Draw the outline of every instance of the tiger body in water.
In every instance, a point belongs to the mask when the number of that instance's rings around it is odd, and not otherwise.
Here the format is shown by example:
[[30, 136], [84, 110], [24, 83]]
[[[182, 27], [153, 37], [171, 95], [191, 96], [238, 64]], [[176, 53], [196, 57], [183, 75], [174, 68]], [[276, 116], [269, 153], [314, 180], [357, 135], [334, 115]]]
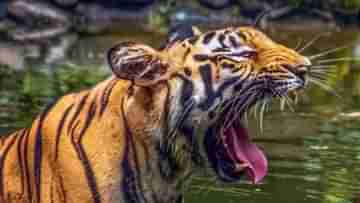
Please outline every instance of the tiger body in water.
[[20, 130], [11, 135], [0, 137], [0, 202], [9, 203], [73, 202], [100, 203], [143, 203], [183, 203], [183, 195], [189, 183], [191, 175], [198, 169], [210, 165], [217, 177], [224, 182], [234, 182], [244, 176], [253, 183], [259, 183], [267, 173], [267, 161], [263, 152], [252, 142], [247, 129], [240, 121], [245, 112], [255, 104], [264, 100], [283, 96], [304, 87], [310, 60], [293, 50], [273, 41], [263, 33], [251, 27], [233, 27], [202, 33], [195, 27], [187, 27], [171, 34], [164, 49], [156, 50], [141, 43], [123, 42], [110, 49], [107, 54], [108, 62], [113, 74], [109, 79], [100, 83], [92, 89], [66, 95], [43, 111], [36, 119], [30, 128]]

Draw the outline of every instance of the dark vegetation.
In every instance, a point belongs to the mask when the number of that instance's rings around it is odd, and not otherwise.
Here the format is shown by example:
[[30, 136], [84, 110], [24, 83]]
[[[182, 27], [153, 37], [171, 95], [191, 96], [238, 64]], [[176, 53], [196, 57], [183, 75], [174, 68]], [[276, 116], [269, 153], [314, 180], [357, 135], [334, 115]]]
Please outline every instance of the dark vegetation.
[[166, 31], [167, 27], [180, 22], [189, 22], [199, 24], [203, 24], [220, 26], [222, 24], [250, 24], [263, 12], [270, 12], [265, 19], [267, 21], [284, 21], [284, 19], [289, 19], [288, 21], [296, 20], [296, 17], [306, 17], [320, 21], [324, 24], [358, 24], [359, 18], [360, 0], [329, 0], [325, 1], [303, 0], [186, 0], [182, 1], [170, 0], [76, 0], [35, 0], [31, 1], [25, 0], [5, 0], [0, 3], [0, 31], [2, 36], [17, 41], [42, 41], [46, 38], [51, 38], [73, 31], [81, 33], [88, 33], [111, 32], [117, 29], [121, 29], [121, 22], [129, 21], [136, 22], [153, 31]]
[[69, 65], [63, 65], [55, 70], [51, 70], [43, 68], [39, 69], [27, 69], [23, 71], [18, 71], [4, 65], [0, 66], [0, 127], [28, 126], [34, 116], [42, 110], [46, 104], [52, 103], [57, 98], [69, 92], [75, 92], [92, 87], [98, 82], [106, 78], [109, 75], [102, 71], [93, 67], [81, 68], [81, 67], [68, 64]]

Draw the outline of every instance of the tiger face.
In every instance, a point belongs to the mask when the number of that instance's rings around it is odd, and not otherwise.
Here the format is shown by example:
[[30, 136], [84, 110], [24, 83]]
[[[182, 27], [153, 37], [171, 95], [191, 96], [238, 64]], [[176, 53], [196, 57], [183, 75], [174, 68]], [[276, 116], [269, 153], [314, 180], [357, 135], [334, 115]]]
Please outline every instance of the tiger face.
[[[109, 63], [114, 73], [118, 78], [132, 81], [134, 85], [149, 88], [155, 88], [166, 83], [169, 89], [171, 111], [168, 126], [176, 131], [176, 136], [186, 136], [192, 148], [191, 153], [196, 154], [200, 159], [208, 161], [220, 179], [226, 181], [237, 181], [244, 175], [254, 183], [260, 182], [267, 173], [267, 159], [263, 152], [252, 142], [247, 129], [240, 121], [245, 113], [255, 104], [276, 97], [282, 97], [293, 91], [304, 88], [307, 82], [307, 76], [308, 68], [311, 64], [310, 60], [293, 50], [273, 41], [263, 33], [251, 27], [230, 28], [202, 33], [196, 28], [186, 28], [180, 31], [174, 31], [170, 36], [165, 47], [158, 51], [142, 44], [130, 43], [121, 43], [110, 50], [108, 56]], [[176, 145], [176, 141], [167, 144]], [[174, 134], [170, 133], [166, 139]]]

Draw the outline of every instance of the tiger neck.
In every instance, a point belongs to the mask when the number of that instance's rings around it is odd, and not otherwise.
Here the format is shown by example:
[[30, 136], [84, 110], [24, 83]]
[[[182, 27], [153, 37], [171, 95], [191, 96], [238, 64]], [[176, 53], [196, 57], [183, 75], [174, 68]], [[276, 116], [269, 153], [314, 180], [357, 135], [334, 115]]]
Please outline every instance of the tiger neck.
[[136, 156], [145, 156], [144, 162], [140, 163], [142, 171], [146, 179], [143, 187], [163, 188], [158, 192], [163, 194], [163, 199], [165, 195], [163, 190], [169, 191], [169, 198], [176, 198], [183, 193], [185, 187], [193, 170], [194, 162], [197, 162], [194, 152], [192, 136], [194, 136], [191, 129], [181, 129], [179, 118], [183, 116], [184, 107], [181, 103], [180, 93], [183, 83], [179, 80], [174, 80], [174, 84], [165, 84], [156, 86], [156, 88], [130, 87], [124, 106], [124, 114], [131, 136], [135, 143], [133, 146], [143, 153]]

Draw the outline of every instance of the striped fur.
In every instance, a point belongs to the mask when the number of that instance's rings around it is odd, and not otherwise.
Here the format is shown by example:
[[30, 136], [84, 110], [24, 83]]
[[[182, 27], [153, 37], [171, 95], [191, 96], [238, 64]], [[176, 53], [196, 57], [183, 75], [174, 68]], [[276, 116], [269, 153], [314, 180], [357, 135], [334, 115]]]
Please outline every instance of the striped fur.
[[192, 28], [181, 38], [181, 31], [170, 37], [165, 47], [161, 50], [155, 50], [145, 45], [133, 43], [121, 43], [108, 51], [108, 60], [114, 76], [91, 89], [65, 96], [41, 113], [30, 128], [20, 130], [11, 135], [0, 137], [0, 202], [9, 203], [71, 202], [108, 203], [113, 202], [144, 203], [158, 203], [183, 202], [182, 196], [189, 182], [189, 178], [196, 166], [204, 167], [208, 159], [203, 147], [205, 131], [216, 117], [223, 115], [217, 109], [229, 103], [239, 108], [248, 107], [263, 99], [265, 94], [269, 97], [277, 96], [304, 86], [305, 81], [298, 75], [296, 67], [309, 64], [309, 60], [294, 51], [274, 42], [264, 34], [250, 27], [242, 27], [211, 31], [203, 34]]

